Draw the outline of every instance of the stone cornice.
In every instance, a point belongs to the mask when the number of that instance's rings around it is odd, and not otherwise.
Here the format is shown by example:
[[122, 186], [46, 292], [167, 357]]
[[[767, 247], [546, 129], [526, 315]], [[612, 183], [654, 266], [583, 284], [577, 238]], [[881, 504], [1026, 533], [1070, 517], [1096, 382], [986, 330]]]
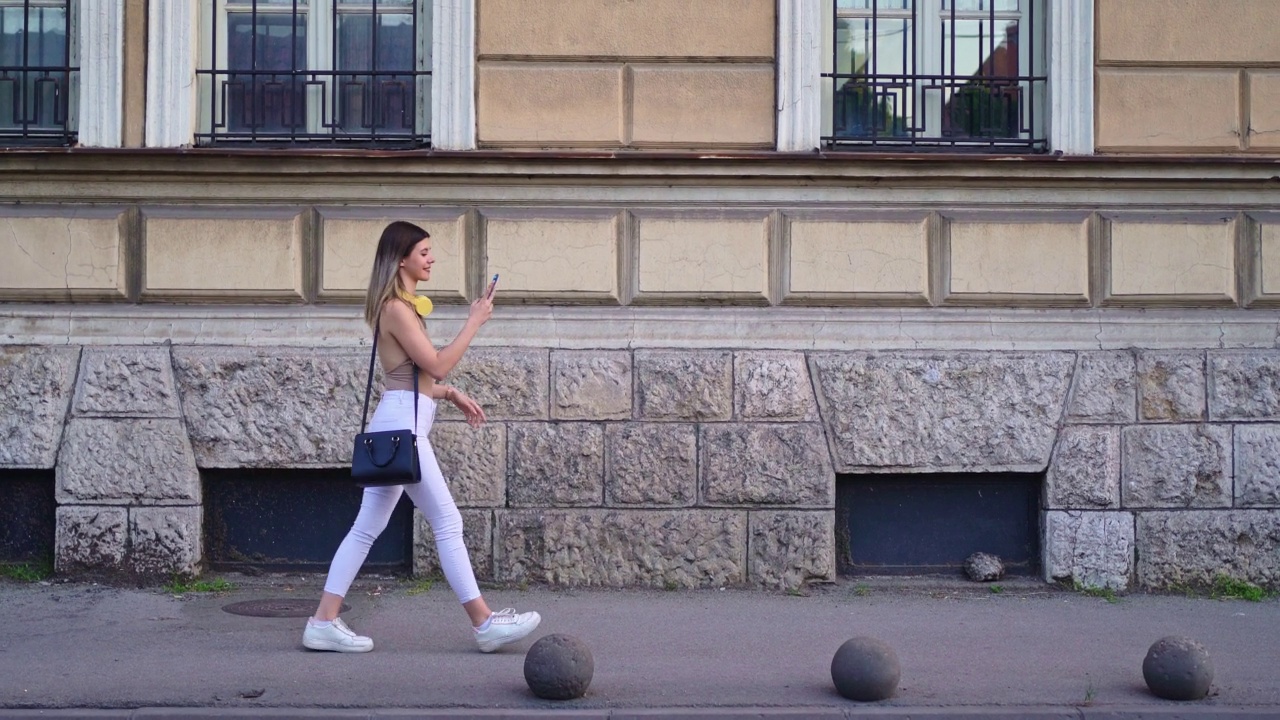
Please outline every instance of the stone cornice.
[[1186, 184], [1244, 183], [1261, 187], [1280, 188], [1280, 156], [1035, 156], [875, 155], [844, 153], [559, 153], [368, 151], [237, 151], [190, 149], [18, 149], [0, 150], [0, 181], [67, 180], [124, 181], [152, 178], [191, 183], [234, 181], [309, 183], [344, 179], [347, 183], [463, 179], [506, 182], [563, 182], [568, 179], [589, 178], [592, 182], [661, 179], [664, 183], [743, 182], [775, 181], [783, 183], [942, 186], [967, 183], [1004, 185], [1027, 183], [1136, 183], [1146, 187]]
[[[1280, 310], [1160, 309], [808, 308], [688, 308], [500, 306], [473, 344], [479, 346], [628, 349], [641, 348], [719, 348], [824, 351], [861, 350], [1088, 350], [1141, 348], [1164, 349], [1271, 349], [1280, 347]], [[0, 304], [0, 345], [196, 345], [354, 347], [367, 345], [369, 332], [356, 306], [187, 306], [27, 304]], [[432, 317], [432, 334], [438, 343], [452, 337], [466, 320], [465, 306], [440, 305]]]

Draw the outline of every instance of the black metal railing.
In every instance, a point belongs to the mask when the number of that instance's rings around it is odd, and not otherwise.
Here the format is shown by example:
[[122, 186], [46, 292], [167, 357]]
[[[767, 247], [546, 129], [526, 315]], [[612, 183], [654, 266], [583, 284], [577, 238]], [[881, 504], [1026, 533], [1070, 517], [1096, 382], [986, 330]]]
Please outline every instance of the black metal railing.
[[430, 70], [428, 58], [419, 58], [420, 33], [431, 33], [422, 0], [330, 0], [327, 12], [308, 6], [307, 0], [214, 0], [210, 24], [203, 32], [210, 64], [197, 70], [201, 89], [201, 127], [195, 138], [199, 144], [269, 144], [414, 147], [429, 143]]
[[67, 0], [10, 0], [0, 2], [0, 145], [70, 145], [75, 142], [79, 70], [74, 61], [73, 10]]
[[1044, 152], [1047, 148], [1044, 102], [1048, 80], [1044, 64], [1044, 23], [1037, 13], [1040, 0], [832, 0], [833, 15], [831, 71], [821, 74], [830, 100], [830, 126], [822, 144], [832, 150], [939, 150], [1009, 152]]

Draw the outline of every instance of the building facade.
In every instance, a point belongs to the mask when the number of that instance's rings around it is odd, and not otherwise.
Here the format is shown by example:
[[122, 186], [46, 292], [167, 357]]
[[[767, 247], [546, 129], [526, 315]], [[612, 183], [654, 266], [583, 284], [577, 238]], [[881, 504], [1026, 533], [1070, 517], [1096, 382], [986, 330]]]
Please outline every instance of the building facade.
[[[442, 409], [431, 438], [463, 511], [469, 547], [487, 578], [575, 585], [791, 587], [844, 574], [954, 570], [957, 557], [999, 546], [1014, 569], [1089, 587], [1160, 589], [1234, 578], [1280, 587], [1280, 72], [1280, 4], [1265, 0], [0, 0], [0, 275], [0, 496], [7, 495], [8, 555], [51, 553], [60, 572], [194, 573], [210, 565], [289, 559], [227, 538], [249, 527], [266, 540], [296, 534], [298, 518], [243, 500], [285, 477], [297, 502], [352, 495], [335, 480], [350, 460], [371, 340], [359, 309], [379, 231], [392, 218], [421, 223], [434, 237], [432, 339], [448, 340], [491, 275], [501, 274], [496, 314], [450, 380], [484, 404], [492, 422], [476, 432]], [[429, 532], [417, 518], [405, 530], [416, 570], [434, 567]]]

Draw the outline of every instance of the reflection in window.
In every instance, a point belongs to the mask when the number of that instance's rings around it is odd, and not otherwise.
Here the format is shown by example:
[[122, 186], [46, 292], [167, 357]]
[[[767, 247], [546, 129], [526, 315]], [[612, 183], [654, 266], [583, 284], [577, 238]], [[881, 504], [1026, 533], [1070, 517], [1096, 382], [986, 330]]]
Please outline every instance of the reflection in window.
[[870, 147], [971, 148], [1044, 151], [1044, 94], [1047, 83], [1044, 65], [1043, 0], [833, 0], [831, 41], [824, 78], [824, 95], [829, 99], [830, 114], [824, 123], [824, 140], [830, 146], [853, 149]]
[[67, 0], [0, 0], [0, 135], [6, 143], [70, 144], [74, 141], [78, 83], [78, 71], [74, 45], [75, 3], [69, 4]]
[[204, 60], [197, 73], [201, 80], [201, 130], [197, 134], [198, 142], [266, 142], [399, 145], [416, 146], [429, 141], [430, 65], [430, 0], [205, 0]]

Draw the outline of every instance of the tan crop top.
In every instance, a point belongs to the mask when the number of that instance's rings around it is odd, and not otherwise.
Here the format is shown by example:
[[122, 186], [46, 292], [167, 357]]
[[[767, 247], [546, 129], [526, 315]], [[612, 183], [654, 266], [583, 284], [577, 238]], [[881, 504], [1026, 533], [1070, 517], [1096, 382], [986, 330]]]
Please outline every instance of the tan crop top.
[[385, 390], [401, 390], [414, 391], [414, 376], [415, 368], [411, 359], [407, 358], [404, 361], [385, 373], [384, 378], [384, 386]]

